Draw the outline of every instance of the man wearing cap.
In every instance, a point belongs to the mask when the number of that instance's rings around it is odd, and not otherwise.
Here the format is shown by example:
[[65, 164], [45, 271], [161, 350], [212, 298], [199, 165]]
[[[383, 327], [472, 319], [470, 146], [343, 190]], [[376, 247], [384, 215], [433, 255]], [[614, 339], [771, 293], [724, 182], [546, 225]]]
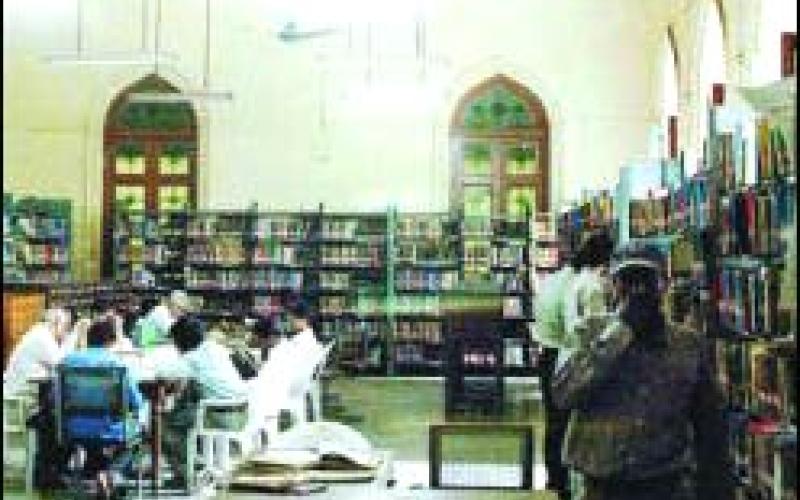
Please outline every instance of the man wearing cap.
[[572, 411], [563, 452], [564, 462], [585, 476], [585, 500], [672, 500], [733, 499], [732, 472], [726, 437], [722, 395], [716, 383], [703, 339], [695, 332], [668, 323], [662, 310], [664, 281], [662, 257], [656, 248], [646, 247], [626, 247], [616, 257], [612, 266], [617, 308], [608, 326], [584, 348], [574, 352], [554, 379], [553, 392], [556, 405]]

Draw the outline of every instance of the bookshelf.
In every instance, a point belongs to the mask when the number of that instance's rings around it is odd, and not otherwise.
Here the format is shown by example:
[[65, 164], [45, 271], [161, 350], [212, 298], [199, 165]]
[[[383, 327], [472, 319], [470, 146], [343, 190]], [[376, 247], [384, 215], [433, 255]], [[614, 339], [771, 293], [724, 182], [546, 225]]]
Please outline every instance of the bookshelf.
[[65, 199], [49, 199], [30, 197], [16, 198], [10, 194], [4, 194], [3, 213], [3, 283], [18, 283], [41, 284], [64, 282], [70, 280], [71, 202]]
[[309, 281], [312, 303], [318, 315], [317, 331], [323, 336], [337, 339], [337, 360], [339, 365], [353, 372], [363, 374], [386, 374], [390, 356], [389, 319], [387, 312], [387, 213], [327, 213], [320, 207], [317, 224], [312, 233], [312, 271]]
[[718, 378], [726, 389], [736, 472], [745, 496], [778, 500], [796, 497], [796, 347], [794, 343], [796, 335], [796, 303], [781, 297], [783, 281], [797, 279], [786, 275], [786, 251], [796, 220], [796, 160], [794, 154], [794, 77], [757, 89], [738, 89], [753, 111], [738, 118], [742, 121], [752, 121], [754, 137], [741, 134], [742, 126], [718, 130], [716, 116], [724, 111], [718, 106], [711, 106], [708, 146], [708, 186], [715, 237], [709, 273], [712, 277], [712, 304], [709, 332], [715, 339], [715, 359]]
[[390, 266], [392, 277], [390, 312], [392, 331], [393, 362], [392, 369], [395, 374], [440, 374], [443, 366], [444, 344], [443, 319], [443, 299], [445, 295], [454, 291], [459, 283], [461, 266], [459, 261], [456, 234], [456, 225], [451, 216], [445, 213], [431, 213], [399, 214], [391, 210], [390, 229], [392, 248]]

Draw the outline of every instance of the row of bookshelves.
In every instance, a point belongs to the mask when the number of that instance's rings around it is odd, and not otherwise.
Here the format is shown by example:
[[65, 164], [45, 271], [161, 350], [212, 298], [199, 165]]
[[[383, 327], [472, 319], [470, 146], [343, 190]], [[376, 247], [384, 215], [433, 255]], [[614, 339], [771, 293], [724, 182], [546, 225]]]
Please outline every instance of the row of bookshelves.
[[[533, 255], [531, 225], [528, 221], [492, 219], [467, 219], [440, 213], [399, 214], [392, 209], [384, 213], [360, 214], [328, 213], [321, 209], [315, 212], [269, 213], [256, 211], [134, 212], [119, 214], [114, 232], [116, 262], [115, 279], [120, 282], [143, 276], [161, 287], [184, 288], [203, 305], [204, 312], [223, 316], [235, 310], [277, 311], [289, 296], [303, 296], [313, 307], [317, 329], [325, 336], [336, 335], [347, 365], [374, 371], [393, 372], [396, 352], [411, 352], [409, 345], [418, 344], [426, 354], [420, 367], [430, 368], [442, 362], [429, 347], [442, 343], [441, 320], [450, 312], [472, 307], [474, 298], [487, 297], [511, 323], [531, 320]], [[553, 267], [553, 245], [544, 245], [539, 267]], [[412, 355], [399, 364], [413, 373]]]

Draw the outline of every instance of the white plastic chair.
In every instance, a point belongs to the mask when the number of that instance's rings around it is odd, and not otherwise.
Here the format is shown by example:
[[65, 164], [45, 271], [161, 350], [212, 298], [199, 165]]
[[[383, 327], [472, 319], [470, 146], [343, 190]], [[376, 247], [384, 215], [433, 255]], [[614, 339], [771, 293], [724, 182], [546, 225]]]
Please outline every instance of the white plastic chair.
[[24, 473], [26, 493], [31, 494], [33, 489], [33, 474], [35, 454], [35, 432], [27, 427], [27, 420], [30, 414], [30, 410], [35, 403], [35, 396], [29, 392], [24, 390], [12, 395], [3, 394], [3, 468], [5, 472], [14, 461], [10, 455], [9, 445], [10, 439], [15, 436], [23, 438], [24, 456]]
[[326, 351], [323, 347], [319, 349], [303, 356], [299, 356], [303, 362], [297, 362], [294, 370], [289, 373], [290, 379], [288, 387], [288, 396], [285, 409], [288, 410], [291, 416], [293, 425], [300, 422], [309, 422], [306, 399], [307, 395], [313, 393], [313, 384], [316, 371], [318, 367], [326, 355]]
[[[187, 475], [190, 491], [197, 485], [196, 477], [205, 473], [210, 473], [218, 485], [224, 485], [235, 468], [255, 452], [259, 451], [263, 445], [263, 427], [260, 421], [250, 410], [250, 405], [247, 400], [231, 399], [206, 399], [199, 402], [195, 424], [190, 431], [187, 443]], [[232, 430], [207, 427], [205, 422], [208, 411], [245, 412], [246, 422], [242, 430]], [[196, 471], [197, 464], [203, 467], [200, 471]], [[234, 448], [238, 448], [240, 453], [234, 453]]]
[[324, 346], [315, 367], [310, 391], [313, 420], [317, 422], [322, 420], [322, 405], [321, 382], [321, 375], [326, 366], [333, 347], [333, 342], [331, 342]]

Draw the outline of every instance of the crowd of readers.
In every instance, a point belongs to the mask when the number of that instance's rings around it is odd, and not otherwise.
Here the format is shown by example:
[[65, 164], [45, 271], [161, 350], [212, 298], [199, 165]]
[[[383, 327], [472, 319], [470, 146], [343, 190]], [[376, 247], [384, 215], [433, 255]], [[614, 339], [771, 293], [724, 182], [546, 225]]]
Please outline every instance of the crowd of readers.
[[[130, 362], [126, 354], [133, 352], [152, 352], [163, 347], [174, 352], [172, 362], [160, 363], [158, 374], [178, 381], [174, 401], [163, 422], [162, 449], [173, 472], [175, 486], [186, 485], [186, 445], [188, 434], [194, 423], [198, 402], [206, 398], [246, 400], [255, 384], [259, 383], [257, 362], [247, 351], [230, 349], [221, 343], [215, 330], [193, 313], [188, 297], [181, 291], [175, 291], [160, 303], [140, 304], [136, 307], [101, 301], [96, 304], [91, 318], [76, 319], [74, 311], [67, 308], [52, 308], [44, 312], [42, 320], [30, 328], [13, 350], [4, 374], [4, 395], [22, 395], [33, 388], [28, 382], [34, 377], [52, 374], [55, 367], [123, 367], [125, 374], [125, 387], [131, 418], [124, 422], [110, 422], [104, 417], [76, 417], [65, 423], [72, 436], [103, 436], [112, 440], [146, 431], [147, 420], [146, 401], [140, 391], [140, 367]], [[262, 359], [280, 358], [289, 361], [312, 356], [321, 349], [308, 320], [308, 308], [301, 299], [288, 302], [284, 312], [289, 318], [289, 332], [279, 332], [274, 316], [257, 316], [248, 322]], [[102, 485], [109, 480], [109, 471], [129, 470], [127, 457], [116, 456], [113, 448], [87, 450], [86, 469], [96, 472]], [[247, 415], [221, 412], [208, 415], [215, 427], [240, 428]]]

